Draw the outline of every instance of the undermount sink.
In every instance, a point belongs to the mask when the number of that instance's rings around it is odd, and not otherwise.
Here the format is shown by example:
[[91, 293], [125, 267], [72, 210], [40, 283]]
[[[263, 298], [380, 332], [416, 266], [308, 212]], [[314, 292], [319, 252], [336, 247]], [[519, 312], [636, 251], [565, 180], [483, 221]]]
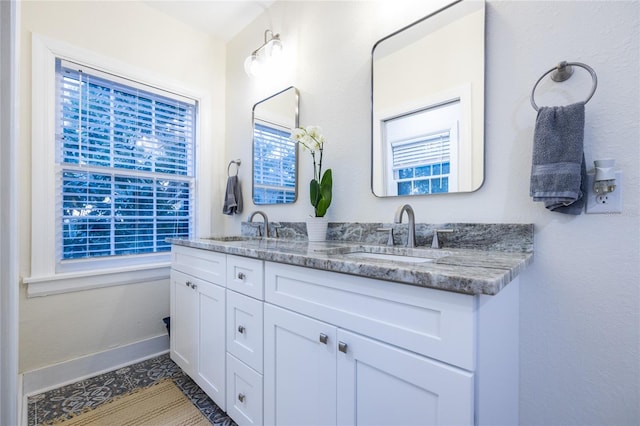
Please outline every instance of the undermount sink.
[[370, 259], [385, 260], [397, 262], [414, 263], [421, 263], [430, 262], [436, 259], [435, 258], [431, 258], [411, 256], [403, 255], [382, 253], [362, 252], [352, 252], [344, 254], [344, 256], [350, 258], [352, 257], [357, 258], [365, 258]]
[[213, 237], [209, 237], [205, 239], [225, 242], [244, 241], [256, 239], [260, 238], [258, 237], [236, 236], [235, 236], [215, 236]]
[[372, 246], [363, 245], [354, 247], [341, 247], [322, 250], [329, 255], [333, 255], [345, 258], [375, 260], [396, 262], [409, 263], [422, 263], [431, 262], [449, 255], [449, 251], [430, 249], [378, 246]]

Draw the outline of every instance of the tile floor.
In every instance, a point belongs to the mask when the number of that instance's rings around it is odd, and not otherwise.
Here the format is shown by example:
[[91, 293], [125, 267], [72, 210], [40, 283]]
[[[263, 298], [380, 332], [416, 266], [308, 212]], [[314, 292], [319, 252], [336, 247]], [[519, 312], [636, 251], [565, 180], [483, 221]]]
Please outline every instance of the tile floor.
[[93, 408], [114, 397], [131, 391], [137, 388], [148, 386], [162, 379], [171, 378], [174, 382], [194, 404], [210, 421], [213, 425], [230, 426], [237, 425], [170, 359], [169, 354], [160, 356], [121, 368], [113, 371], [52, 390], [28, 397], [27, 405], [28, 417], [28, 426], [47, 424], [56, 419], [69, 417], [82, 411], [87, 408]]

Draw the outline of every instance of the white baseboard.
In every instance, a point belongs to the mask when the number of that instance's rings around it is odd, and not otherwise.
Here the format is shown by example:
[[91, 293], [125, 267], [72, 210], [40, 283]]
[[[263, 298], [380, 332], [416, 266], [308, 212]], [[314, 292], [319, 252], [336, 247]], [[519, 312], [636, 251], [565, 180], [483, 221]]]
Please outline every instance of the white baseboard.
[[28, 372], [22, 373], [22, 395], [27, 396], [39, 393], [110, 371], [168, 352], [169, 348], [169, 336], [164, 334], [155, 337], [105, 351], [85, 356]]

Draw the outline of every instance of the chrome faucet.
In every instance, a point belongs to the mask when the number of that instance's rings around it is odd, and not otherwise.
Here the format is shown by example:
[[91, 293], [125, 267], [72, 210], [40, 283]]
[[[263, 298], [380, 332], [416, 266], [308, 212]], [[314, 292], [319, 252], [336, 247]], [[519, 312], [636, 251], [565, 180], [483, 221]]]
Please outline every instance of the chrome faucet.
[[398, 224], [402, 222], [402, 215], [406, 210], [408, 221], [408, 233], [407, 242], [406, 246], [412, 248], [416, 247], [415, 238], [415, 219], [414, 212], [412, 208], [408, 203], [399, 207], [395, 213], [394, 222]]
[[265, 237], [269, 237], [269, 222], [266, 213], [265, 213], [261, 211], [253, 211], [248, 218], [248, 222], [251, 223], [256, 215], [261, 215], [263, 219], [264, 225], [264, 235]]

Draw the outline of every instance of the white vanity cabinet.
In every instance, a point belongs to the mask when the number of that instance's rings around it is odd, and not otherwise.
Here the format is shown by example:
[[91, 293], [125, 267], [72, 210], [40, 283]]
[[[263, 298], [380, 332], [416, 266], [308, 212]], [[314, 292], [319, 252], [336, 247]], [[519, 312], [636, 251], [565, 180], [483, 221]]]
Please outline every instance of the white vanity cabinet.
[[[507, 329], [517, 329], [517, 316], [513, 317], [508, 309], [489, 318], [483, 311], [484, 298], [386, 282], [378, 280], [267, 262], [265, 266], [264, 351], [264, 418], [267, 425], [368, 425], [372, 424], [435, 425], [517, 424], [517, 344], [504, 346], [499, 339], [512, 339], [513, 333], [504, 333], [503, 321], [507, 320]], [[496, 337], [490, 346], [479, 346], [477, 332], [481, 329]], [[515, 377], [501, 382], [491, 382], [515, 372]], [[517, 302], [517, 291], [508, 303]], [[515, 404], [515, 411], [501, 404]], [[516, 357], [503, 365], [504, 357]], [[487, 367], [478, 373], [480, 362]], [[485, 327], [497, 327], [489, 332]]]
[[392, 282], [174, 245], [171, 279], [171, 357], [223, 409], [240, 425], [486, 425], [518, 423], [518, 285], [517, 278], [495, 296], [469, 295]]
[[170, 357], [224, 410], [226, 406], [225, 335], [225, 307], [226, 301], [224, 283], [226, 272], [226, 255], [217, 253], [174, 246], [172, 253], [170, 312], [171, 318]]

